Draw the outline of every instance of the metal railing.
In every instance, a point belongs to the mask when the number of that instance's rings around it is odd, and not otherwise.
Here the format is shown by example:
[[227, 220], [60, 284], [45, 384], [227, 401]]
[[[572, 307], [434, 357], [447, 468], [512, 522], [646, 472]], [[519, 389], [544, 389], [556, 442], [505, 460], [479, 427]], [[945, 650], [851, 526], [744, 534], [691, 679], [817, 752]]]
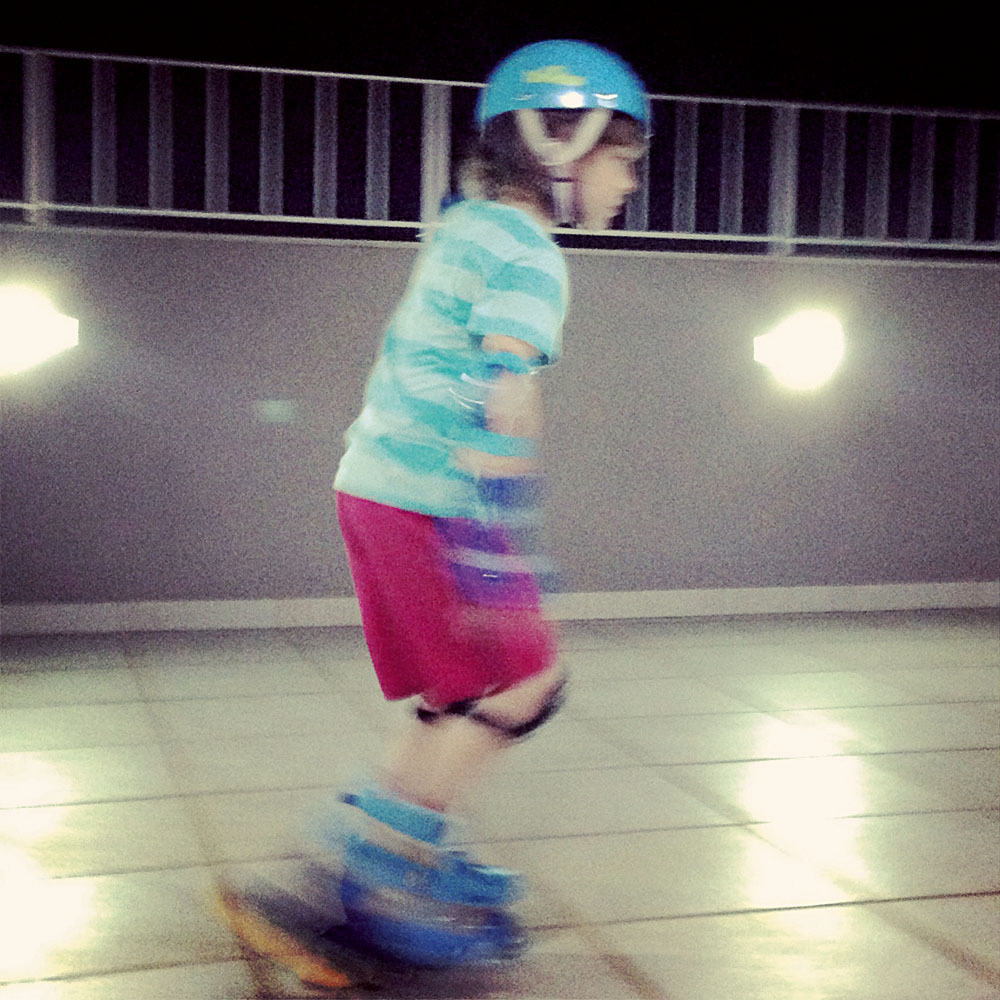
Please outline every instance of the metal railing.
[[[137, 226], [174, 229], [410, 239], [436, 217], [471, 126], [478, 84], [161, 61], [0, 47], [0, 221], [41, 225]], [[858, 107], [653, 95], [654, 134], [639, 189], [615, 230], [606, 234], [566, 234], [584, 245], [753, 253], [866, 254], [1000, 259], [1000, 114]]]

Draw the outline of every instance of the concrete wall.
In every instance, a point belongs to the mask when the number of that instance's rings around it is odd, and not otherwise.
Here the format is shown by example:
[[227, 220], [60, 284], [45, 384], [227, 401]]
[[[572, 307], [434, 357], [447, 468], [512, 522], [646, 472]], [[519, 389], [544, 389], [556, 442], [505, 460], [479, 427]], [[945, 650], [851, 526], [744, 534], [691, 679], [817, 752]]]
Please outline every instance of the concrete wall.
[[[1000, 354], [1000, 271], [995, 267], [577, 252], [569, 255], [573, 295], [564, 362], [547, 376], [550, 544], [571, 592], [992, 580], [1000, 575]], [[81, 347], [25, 375], [3, 381], [2, 390], [2, 602], [7, 604], [317, 597], [352, 593], [333, 515], [332, 476], [383, 327], [407, 282], [415, 247], [12, 229], [0, 230], [0, 282], [23, 279], [46, 288], [65, 311], [80, 318]], [[805, 305], [827, 307], [842, 317], [849, 352], [837, 379], [817, 394], [789, 395], [751, 360], [753, 336]]]

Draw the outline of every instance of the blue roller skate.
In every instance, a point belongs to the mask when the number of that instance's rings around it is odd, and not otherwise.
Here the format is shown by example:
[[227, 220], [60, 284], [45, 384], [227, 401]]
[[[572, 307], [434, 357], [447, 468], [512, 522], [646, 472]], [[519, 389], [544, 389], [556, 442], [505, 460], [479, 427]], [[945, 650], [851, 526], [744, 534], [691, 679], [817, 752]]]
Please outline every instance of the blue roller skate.
[[446, 816], [370, 789], [341, 797], [353, 810], [343, 828], [326, 831], [327, 843], [342, 854], [344, 871], [340, 885], [340, 897], [346, 920], [339, 932], [350, 936], [355, 944], [411, 965], [436, 968], [504, 961], [518, 956], [526, 945], [525, 935], [506, 908], [523, 894], [521, 877], [507, 870], [474, 864], [463, 854], [444, 846], [449, 824]]
[[341, 796], [345, 805], [318, 830], [320, 851], [300, 860], [282, 886], [263, 879], [240, 885], [220, 877], [215, 900], [222, 917], [243, 943], [259, 955], [295, 972], [304, 983], [335, 989], [356, 985], [390, 987], [406, 984], [421, 969], [435, 970], [513, 960], [524, 951], [528, 939], [507, 908], [523, 893], [520, 877], [510, 871], [473, 864], [464, 854], [444, 846], [450, 824], [445, 816], [371, 790]]

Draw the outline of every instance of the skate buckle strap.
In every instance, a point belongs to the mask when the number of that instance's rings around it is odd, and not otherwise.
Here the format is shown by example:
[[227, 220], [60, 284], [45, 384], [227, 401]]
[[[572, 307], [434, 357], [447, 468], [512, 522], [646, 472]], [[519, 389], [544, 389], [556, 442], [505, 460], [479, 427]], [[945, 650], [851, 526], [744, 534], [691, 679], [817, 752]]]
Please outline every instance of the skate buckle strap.
[[440, 848], [401, 832], [381, 821], [366, 814], [362, 836], [365, 842], [383, 849], [390, 853], [429, 869], [438, 869], [443, 867], [443, 854]]
[[391, 797], [371, 789], [367, 789], [357, 793], [347, 793], [341, 796], [342, 801], [357, 808], [366, 815], [386, 824], [396, 831], [406, 834], [420, 841], [432, 844], [440, 844], [447, 826], [447, 818], [442, 814], [413, 803]]

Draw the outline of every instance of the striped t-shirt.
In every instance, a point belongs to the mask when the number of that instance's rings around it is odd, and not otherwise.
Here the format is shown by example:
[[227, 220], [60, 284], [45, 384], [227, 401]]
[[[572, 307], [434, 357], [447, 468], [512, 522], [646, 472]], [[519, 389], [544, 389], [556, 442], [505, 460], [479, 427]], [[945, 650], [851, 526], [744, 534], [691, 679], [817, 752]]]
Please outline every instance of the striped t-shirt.
[[455, 465], [454, 454], [462, 446], [504, 455], [525, 454], [525, 441], [488, 433], [466, 403], [469, 385], [485, 377], [487, 353], [480, 350], [483, 337], [491, 333], [509, 336], [533, 345], [541, 354], [540, 365], [555, 363], [561, 353], [561, 330], [567, 306], [568, 283], [564, 256], [543, 227], [524, 211], [497, 202], [469, 200], [449, 208], [431, 242], [423, 250], [406, 293], [384, 337], [381, 352], [369, 378], [363, 410], [346, 435], [347, 447], [334, 482], [336, 490], [388, 505], [441, 517], [476, 517], [481, 513], [472, 476]]

